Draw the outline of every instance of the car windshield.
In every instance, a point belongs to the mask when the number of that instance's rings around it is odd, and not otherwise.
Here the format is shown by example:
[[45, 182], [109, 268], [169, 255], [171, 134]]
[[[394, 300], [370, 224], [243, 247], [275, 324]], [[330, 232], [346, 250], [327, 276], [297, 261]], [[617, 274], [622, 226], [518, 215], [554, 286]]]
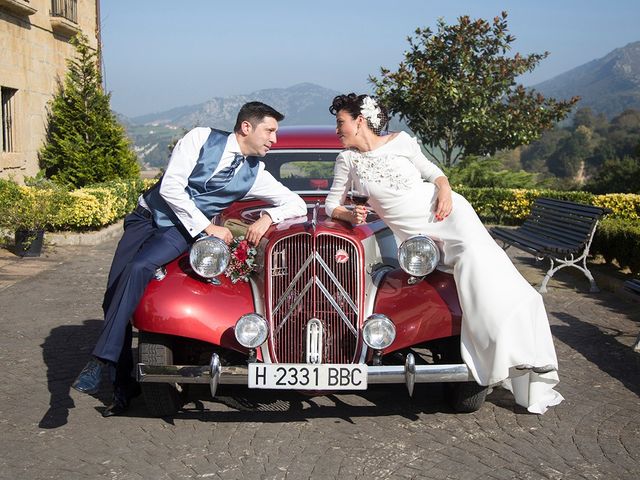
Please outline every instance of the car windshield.
[[328, 191], [332, 182], [335, 160], [340, 150], [306, 150], [302, 151], [272, 151], [263, 159], [267, 170], [279, 181], [290, 189], [298, 192], [319, 191]]

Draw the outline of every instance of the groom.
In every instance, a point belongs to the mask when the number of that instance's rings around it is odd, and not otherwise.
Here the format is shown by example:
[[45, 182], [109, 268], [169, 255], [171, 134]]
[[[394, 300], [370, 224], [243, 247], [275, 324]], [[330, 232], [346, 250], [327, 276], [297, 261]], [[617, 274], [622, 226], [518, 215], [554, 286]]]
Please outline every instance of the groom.
[[136, 209], [125, 218], [123, 235], [114, 255], [103, 303], [104, 325], [90, 360], [72, 385], [77, 391], [92, 394], [99, 390], [103, 368], [109, 370], [114, 387], [113, 403], [101, 414], [105, 417], [122, 414], [128, 408], [130, 399], [140, 393], [140, 388], [130, 375], [133, 367], [130, 319], [156, 269], [176, 258], [186, 250], [200, 233], [215, 236], [229, 244], [233, 238], [229, 228], [212, 224], [211, 219], [234, 202], [249, 195], [270, 202], [274, 207], [263, 211], [260, 218], [249, 227], [245, 237], [256, 245], [272, 223], [307, 214], [305, 202], [296, 194], [286, 188], [264, 169], [264, 163], [257, 157], [264, 157], [276, 139], [278, 124], [285, 116], [262, 102], [251, 102], [242, 106], [238, 114], [233, 133], [198, 127], [187, 133], [174, 148], [166, 172], [158, 183], [140, 198]]

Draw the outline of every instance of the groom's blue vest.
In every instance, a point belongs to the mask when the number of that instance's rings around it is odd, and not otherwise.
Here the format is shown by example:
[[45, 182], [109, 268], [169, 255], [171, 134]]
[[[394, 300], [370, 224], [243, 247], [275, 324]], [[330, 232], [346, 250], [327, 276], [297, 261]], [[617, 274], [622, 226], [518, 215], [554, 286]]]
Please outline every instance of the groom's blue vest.
[[[232, 203], [244, 197], [254, 184], [259, 170], [259, 159], [255, 157], [247, 157], [240, 169], [223, 189], [211, 189], [210, 181], [224, 151], [229, 133], [217, 130], [211, 128], [211, 133], [201, 149], [196, 165], [189, 177], [185, 191], [194, 202], [196, 206], [206, 217], [210, 219], [222, 211]], [[157, 227], [181, 226], [181, 223], [175, 214], [159, 193], [161, 181], [160, 181], [143, 196], [153, 215]]]

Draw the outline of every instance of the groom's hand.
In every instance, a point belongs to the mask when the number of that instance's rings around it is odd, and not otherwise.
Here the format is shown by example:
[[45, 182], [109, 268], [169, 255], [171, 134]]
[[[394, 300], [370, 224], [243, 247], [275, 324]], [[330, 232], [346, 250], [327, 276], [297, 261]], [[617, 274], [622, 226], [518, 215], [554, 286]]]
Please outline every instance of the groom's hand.
[[204, 233], [210, 236], [214, 236], [223, 240], [226, 244], [230, 244], [233, 239], [233, 236], [231, 232], [228, 228], [211, 224], [205, 228]]
[[268, 213], [264, 213], [261, 217], [248, 228], [246, 235], [247, 240], [254, 245], [257, 245], [264, 234], [272, 224], [272, 220]]

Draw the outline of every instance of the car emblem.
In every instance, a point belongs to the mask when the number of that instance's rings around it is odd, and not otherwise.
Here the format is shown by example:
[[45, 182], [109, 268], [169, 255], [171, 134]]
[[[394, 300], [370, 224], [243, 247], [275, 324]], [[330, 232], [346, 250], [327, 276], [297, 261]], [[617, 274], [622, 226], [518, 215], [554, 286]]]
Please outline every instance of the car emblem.
[[288, 271], [286, 254], [286, 250], [282, 249], [281, 251], [274, 251], [272, 254], [272, 263], [271, 274], [275, 277], [280, 276], [284, 276], [288, 275]]
[[337, 250], [334, 258], [337, 263], [341, 264], [345, 263], [349, 260], [349, 256], [347, 252], [343, 249], [338, 249], [340, 250]]

